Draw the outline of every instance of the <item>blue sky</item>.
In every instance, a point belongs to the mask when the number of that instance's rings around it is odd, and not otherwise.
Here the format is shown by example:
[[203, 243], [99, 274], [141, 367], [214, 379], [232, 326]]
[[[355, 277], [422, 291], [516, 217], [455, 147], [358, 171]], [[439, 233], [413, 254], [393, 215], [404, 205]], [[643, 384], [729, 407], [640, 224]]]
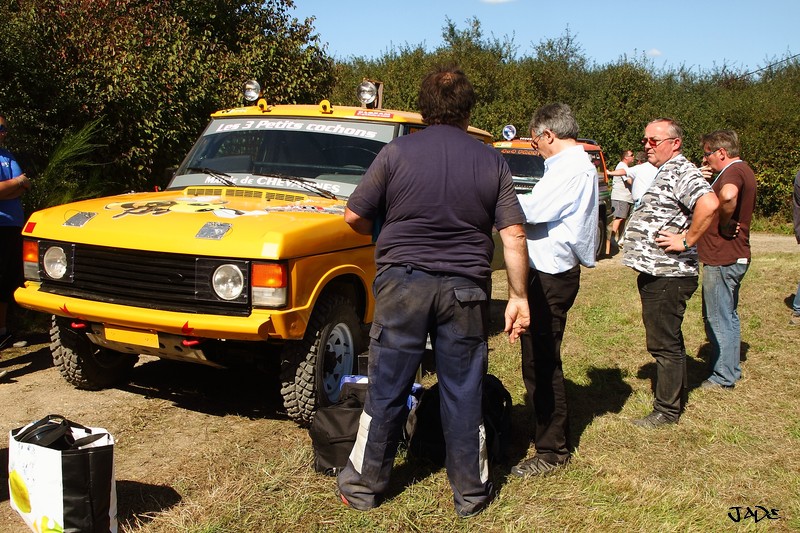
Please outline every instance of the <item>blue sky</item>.
[[512, 37], [520, 55], [533, 55], [533, 46], [543, 40], [562, 36], [568, 28], [590, 61], [600, 64], [612, 63], [620, 58], [646, 55], [657, 68], [685, 66], [696, 72], [707, 71], [723, 65], [752, 72], [778, 59], [800, 53], [800, 0], [734, 0], [711, 2], [683, 0], [614, 1], [476, 0], [394, 0], [374, 2], [350, 0], [295, 0], [296, 7], [292, 14], [297, 18], [316, 17], [314, 25], [329, 54], [338, 59], [346, 59], [353, 56], [378, 57], [388, 50], [408, 44], [414, 46], [420, 44], [431, 50], [442, 44], [442, 29], [448, 16], [461, 29], [467, 29], [467, 19], [477, 18], [486, 37]]

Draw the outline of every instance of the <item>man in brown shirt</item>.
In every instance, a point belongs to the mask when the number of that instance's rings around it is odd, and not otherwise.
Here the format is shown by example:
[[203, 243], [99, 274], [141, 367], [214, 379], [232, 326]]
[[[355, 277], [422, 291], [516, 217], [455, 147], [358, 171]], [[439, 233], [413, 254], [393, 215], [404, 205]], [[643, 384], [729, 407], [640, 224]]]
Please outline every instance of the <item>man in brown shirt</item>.
[[740, 361], [740, 323], [737, 310], [740, 284], [750, 264], [751, 256], [749, 237], [750, 227], [756, 199], [756, 181], [752, 169], [740, 157], [740, 146], [737, 134], [732, 130], [719, 130], [706, 134], [702, 138], [704, 168], [708, 167], [718, 173], [712, 184], [712, 188], [719, 198], [719, 206], [708, 229], [697, 242], [697, 250], [703, 266], [702, 293], [704, 323], [707, 337], [714, 350], [709, 361], [711, 375], [701, 384], [701, 388], [732, 389], [741, 376]]

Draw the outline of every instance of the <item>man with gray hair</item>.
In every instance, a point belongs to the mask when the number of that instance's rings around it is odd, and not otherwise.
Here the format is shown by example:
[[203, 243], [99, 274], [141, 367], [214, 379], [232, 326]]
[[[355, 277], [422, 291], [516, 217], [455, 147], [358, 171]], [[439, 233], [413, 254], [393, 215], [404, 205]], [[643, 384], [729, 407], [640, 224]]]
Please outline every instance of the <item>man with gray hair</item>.
[[571, 453], [566, 393], [560, 350], [568, 313], [579, 291], [581, 266], [594, 267], [597, 241], [596, 220], [598, 205], [598, 187], [596, 170], [588, 155], [577, 141], [578, 125], [568, 105], [555, 103], [541, 107], [534, 115], [530, 124], [532, 147], [544, 157], [545, 172], [530, 194], [518, 196], [527, 221], [524, 225], [529, 254], [528, 301], [531, 315], [530, 330], [521, 336], [522, 374], [527, 393], [527, 400], [533, 410], [535, 454], [512, 468], [510, 473], [519, 477], [544, 475], [567, 463]]
[[659, 118], [647, 124], [642, 142], [650, 163], [659, 168], [654, 181], [643, 196], [640, 205], [631, 216], [626, 233], [623, 264], [639, 272], [637, 283], [641, 300], [647, 348], [656, 361], [657, 372], [653, 410], [648, 416], [632, 421], [635, 425], [650, 429], [677, 422], [682, 412], [687, 381], [685, 344], [681, 329], [687, 302], [698, 287], [698, 255], [694, 246], [709, 226], [719, 203], [716, 196], [698, 168], [682, 154], [683, 130], [673, 119]]

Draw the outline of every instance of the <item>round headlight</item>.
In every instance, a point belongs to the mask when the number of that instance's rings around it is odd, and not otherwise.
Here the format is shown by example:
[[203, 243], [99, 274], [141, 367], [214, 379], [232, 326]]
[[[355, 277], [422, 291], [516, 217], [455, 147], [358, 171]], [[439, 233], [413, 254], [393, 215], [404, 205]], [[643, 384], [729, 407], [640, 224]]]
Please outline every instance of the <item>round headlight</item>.
[[502, 131], [502, 135], [505, 140], [510, 141], [514, 139], [517, 133], [517, 131], [514, 125], [509, 124], [504, 127]]
[[361, 103], [365, 105], [374, 102], [378, 94], [378, 90], [375, 84], [369, 81], [365, 80], [357, 87], [357, 95], [358, 99]]
[[257, 100], [261, 94], [261, 88], [259, 83], [255, 80], [249, 80], [245, 82], [243, 89], [243, 96], [246, 101], [252, 102]]
[[213, 291], [223, 300], [234, 300], [240, 296], [244, 288], [244, 277], [239, 267], [235, 265], [225, 264], [218, 267], [214, 272], [212, 280]]
[[67, 256], [62, 247], [54, 246], [46, 250], [43, 259], [43, 266], [46, 273], [51, 279], [59, 279], [63, 278], [67, 271]]

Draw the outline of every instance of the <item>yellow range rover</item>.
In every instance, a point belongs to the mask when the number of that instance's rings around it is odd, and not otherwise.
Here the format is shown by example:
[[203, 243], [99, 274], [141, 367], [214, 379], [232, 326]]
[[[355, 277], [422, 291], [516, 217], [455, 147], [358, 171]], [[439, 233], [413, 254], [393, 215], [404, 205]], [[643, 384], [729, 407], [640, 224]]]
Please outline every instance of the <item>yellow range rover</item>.
[[[373, 314], [374, 245], [370, 237], [355, 233], [343, 220], [344, 204], [381, 148], [396, 137], [413, 133], [424, 127], [419, 114], [379, 108], [380, 86], [363, 83], [364, 107], [340, 107], [323, 100], [319, 105], [269, 105], [254, 82], [249, 82], [246, 93], [253, 105], [213, 113], [211, 121], [163, 191], [133, 193], [78, 202], [34, 212], [23, 229], [25, 285], [14, 294], [20, 306], [52, 315], [51, 348], [54, 363], [66, 380], [78, 388], [96, 390], [124, 381], [141, 354], [222, 367], [243, 361], [257, 363], [264, 358], [280, 358], [281, 392], [288, 417], [305, 426], [316, 408], [337, 400], [341, 375], [356, 373], [358, 358], [367, 345], [365, 332]], [[469, 128], [477, 142], [492, 142], [488, 132]]]

